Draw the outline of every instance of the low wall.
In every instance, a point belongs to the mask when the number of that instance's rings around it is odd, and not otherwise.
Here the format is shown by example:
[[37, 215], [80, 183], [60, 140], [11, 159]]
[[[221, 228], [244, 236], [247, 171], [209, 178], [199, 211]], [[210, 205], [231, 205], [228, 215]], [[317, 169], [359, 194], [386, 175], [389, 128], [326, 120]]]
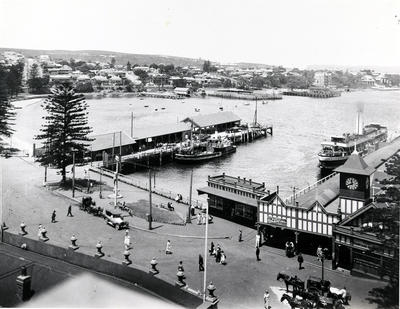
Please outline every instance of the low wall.
[[60, 247], [7, 232], [2, 230], [2, 242], [13, 246], [20, 247], [24, 242], [27, 246], [27, 250], [46, 256], [54, 258], [98, 272], [119, 278], [129, 282], [135, 283], [139, 286], [151, 291], [162, 297], [187, 308], [196, 308], [202, 304], [202, 299], [166, 281], [149, 274], [147, 270], [122, 265], [100, 258], [100, 259], [66, 248]]

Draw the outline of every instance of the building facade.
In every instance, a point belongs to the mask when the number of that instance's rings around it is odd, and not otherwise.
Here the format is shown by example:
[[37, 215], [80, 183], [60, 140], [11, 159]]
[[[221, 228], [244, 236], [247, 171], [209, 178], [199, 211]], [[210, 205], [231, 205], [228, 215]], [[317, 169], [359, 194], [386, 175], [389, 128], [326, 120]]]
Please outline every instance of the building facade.
[[265, 187], [265, 183], [259, 183], [255, 182], [250, 179], [229, 176], [224, 173], [221, 175], [210, 177], [208, 177], [208, 186], [197, 190], [199, 194], [208, 194], [208, 204], [210, 214], [218, 216], [234, 222], [255, 228], [257, 220], [257, 200], [262, 197], [271, 195], [270, 193]]

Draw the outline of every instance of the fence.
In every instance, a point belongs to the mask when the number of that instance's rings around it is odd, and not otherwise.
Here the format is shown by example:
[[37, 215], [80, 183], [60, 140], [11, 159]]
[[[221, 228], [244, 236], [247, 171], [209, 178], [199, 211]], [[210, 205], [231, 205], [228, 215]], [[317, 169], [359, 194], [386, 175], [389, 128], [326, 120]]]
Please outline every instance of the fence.
[[[318, 187], [321, 184], [332, 178], [338, 174], [339, 173], [335, 172], [327, 176], [308, 186], [296, 192], [294, 196], [296, 198], [300, 196], [305, 194], [313, 189]], [[293, 196], [292, 196], [285, 198], [285, 201], [288, 205], [289, 201], [292, 202], [293, 202]]]
[[[120, 182], [128, 184], [143, 190], [148, 191], [149, 189], [148, 183], [143, 183], [130, 177], [120, 174], [119, 173], [118, 178]], [[178, 193], [169, 190], [165, 190], [160, 188], [152, 188], [152, 193], [156, 194], [169, 199], [174, 200]], [[100, 173], [105, 176], [112, 178], [116, 175], [114, 174], [116, 173], [104, 168], [90, 167], [90, 171], [100, 174]], [[205, 207], [203, 203], [196, 199], [192, 199], [192, 206], [200, 209], [204, 209]], [[189, 197], [182, 197], [181, 203], [188, 205], [191, 203]]]

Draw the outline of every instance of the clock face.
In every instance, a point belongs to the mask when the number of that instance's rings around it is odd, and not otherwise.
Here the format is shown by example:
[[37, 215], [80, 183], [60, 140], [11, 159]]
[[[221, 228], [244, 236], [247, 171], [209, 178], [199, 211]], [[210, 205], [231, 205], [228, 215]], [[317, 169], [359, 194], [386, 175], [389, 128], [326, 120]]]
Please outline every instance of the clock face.
[[346, 179], [345, 184], [348, 189], [352, 190], [356, 190], [358, 187], [358, 182], [355, 178], [351, 177], [350, 177]]

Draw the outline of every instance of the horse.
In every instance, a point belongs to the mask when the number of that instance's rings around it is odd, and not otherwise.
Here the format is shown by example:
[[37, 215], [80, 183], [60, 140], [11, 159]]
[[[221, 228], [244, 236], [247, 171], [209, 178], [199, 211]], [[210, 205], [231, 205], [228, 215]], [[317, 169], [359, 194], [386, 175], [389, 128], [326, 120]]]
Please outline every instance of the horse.
[[282, 302], [286, 300], [291, 308], [293, 309], [297, 308], [302, 309], [308, 309], [315, 308], [315, 303], [309, 300], [304, 299], [302, 300], [296, 299], [295, 297], [291, 297], [291, 296], [285, 293], [286, 294], [283, 294], [280, 301]]
[[283, 280], [285, 283], [286, 287], [286, 291], [289, 292], [289, 288], [288, 290], [289, 285], [292, 285], [294, 291], [295, 290], [303, 290], [304, 288], [304, 281], [301, 280], [296, 277], [291, 277], [288, 275], [280, 272], [277, 276], [277, 280]]
[[335, 300], [339, 300], [343, 301], [343, 303], [348, 305], [350, 300], [351, 300], [351, 296], [349, 292], [344, 288], [345, 289], [339, 289], [334, 287], [330, 287], [328, 292], [327, 296], [332, 298]]

